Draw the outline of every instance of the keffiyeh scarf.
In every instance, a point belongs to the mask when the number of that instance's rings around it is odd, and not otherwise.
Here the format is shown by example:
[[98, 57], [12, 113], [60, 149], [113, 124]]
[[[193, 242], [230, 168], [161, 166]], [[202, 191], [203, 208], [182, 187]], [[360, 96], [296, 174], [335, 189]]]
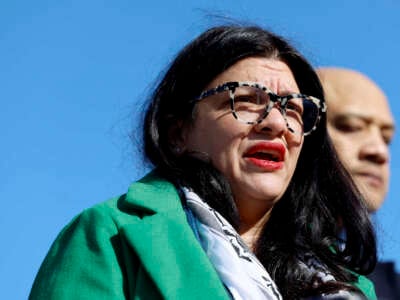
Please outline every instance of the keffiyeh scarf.
[[[183, 187], [181, 189], [186, 199], [186, 206], [185, 210], [188, 221], [195, 235], [217, 272], [220, 278], [233, 300], [257, 300], [259, 299], [278, 300], [283, 299], [275, 283], [265, 269], [228, 221], [201, 199], [197, 194], [190, 190]], [[333, 276], [323, 268], [323, 266], [311, 257], [305, 258], [303, 266], [306, 272], [316, 273], [319, 281], [324, 282], [335, 280]], [[309, 298], [310, 299], [364, 299], [359, 296], [347, 291], [342, 291], [332, 294]]]
[[280, 294], [273, 280], [258, 260], [245, 244], [239, 235], [229, 222], [207, 204], [195, 193], [183, 188], [188, 208], [187, 213], [189, 222], [195, 234], [216, 270], [225, 286], [234, 300], [265, 299], [272, 300], [283, 299]]

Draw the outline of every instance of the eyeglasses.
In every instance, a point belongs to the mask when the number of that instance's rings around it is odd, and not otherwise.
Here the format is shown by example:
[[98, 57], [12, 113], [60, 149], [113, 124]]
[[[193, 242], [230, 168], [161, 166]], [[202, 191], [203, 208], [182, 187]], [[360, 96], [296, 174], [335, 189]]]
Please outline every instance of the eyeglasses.
[[326, 112], [326, 104], [317, 98], [297, 93], [281, 96], [274, 93], [268, 88], [257, 83], [247, 82], [228, 82], [211, 89], [203, 92], [193, 101], [200, 101], [208, 97], [225, 91], [229, 91], [230, 103], [231, 112], [236, 119], [241, 122], [249, 125], [261, 123], [275, 106], [279, 109], [285, 120], [289, 131], [295, 134], [309, 135], [312, 131], [316, 129], [319, 120], [322, 113]]

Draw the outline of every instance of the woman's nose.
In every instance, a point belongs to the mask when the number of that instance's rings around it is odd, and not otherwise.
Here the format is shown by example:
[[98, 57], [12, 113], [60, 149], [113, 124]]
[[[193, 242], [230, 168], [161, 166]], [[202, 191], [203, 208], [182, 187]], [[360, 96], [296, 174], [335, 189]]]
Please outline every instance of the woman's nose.
[[253, 126], [257, 132], [260, 132], [267, 133], [271, 135], [281, 136], [285, 134], [288, 130], [288, 125], [286, 120], [281, 111], [280, 107], [274, 106], [265, 118], [259, 123]]

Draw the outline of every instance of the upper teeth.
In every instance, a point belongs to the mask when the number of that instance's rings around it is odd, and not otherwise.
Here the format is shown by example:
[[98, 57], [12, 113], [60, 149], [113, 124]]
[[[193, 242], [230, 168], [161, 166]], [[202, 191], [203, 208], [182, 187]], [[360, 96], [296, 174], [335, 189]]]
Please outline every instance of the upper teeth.
[[279, 160], [278, 156], [272, 153], [260, 152], [258, 152], [254, 154], [258, 155], [262, 157], [265, 157], [269, 159], [274, 161], [278, 161]]

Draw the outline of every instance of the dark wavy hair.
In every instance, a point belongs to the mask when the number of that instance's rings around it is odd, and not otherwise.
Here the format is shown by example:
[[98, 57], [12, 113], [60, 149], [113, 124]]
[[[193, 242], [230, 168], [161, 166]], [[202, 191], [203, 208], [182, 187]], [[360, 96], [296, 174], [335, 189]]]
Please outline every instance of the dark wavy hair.
[[[367, 274], [372, 271], [376, 263], [376, 245], [374, 232], [361, 197], [349, 176], [338, 159], [327, 133], [325, 115], [323, 115], [317, 128], [313, 133], [305, 138], [294, 175], [284, 195], [273, 208], [270, 219], [265, 225], [255, 246], [255, 253], [277, 284], [285, 299], [295, 299], [341, 289], [355, 289], [351, 284], [357, 279], [354, 273]], [[314, 96], [324, 101], [323, 91], [319, 80], [313, 68], [302, 55], [283, 38], [258, 26], [227, 25], [214, 27], [204, 32], [180, 51], [168, 68], [151, 97], [145, 117], [144, 132], [145, 155], [163, 176], [175, 184], [190, 187], [237, 228], [240, 226], [239, 216], [228, 181], [207, 159], [199, 159], [188, 153], [177, 155], [174, 150], [174, 140], [170, 132], [177, 133], [182, 126], [190, 126], [196, 118], [192, 100], [201, 93], [214, 78], [240, 60], [249, 57], [263, 57], [281, 60], [290, 67], [301, 93]], [[317, 258], [338, 280], [334, 283], [315, 283], [316, 274], [305, 270], [304, 264], [309, 256]]]

